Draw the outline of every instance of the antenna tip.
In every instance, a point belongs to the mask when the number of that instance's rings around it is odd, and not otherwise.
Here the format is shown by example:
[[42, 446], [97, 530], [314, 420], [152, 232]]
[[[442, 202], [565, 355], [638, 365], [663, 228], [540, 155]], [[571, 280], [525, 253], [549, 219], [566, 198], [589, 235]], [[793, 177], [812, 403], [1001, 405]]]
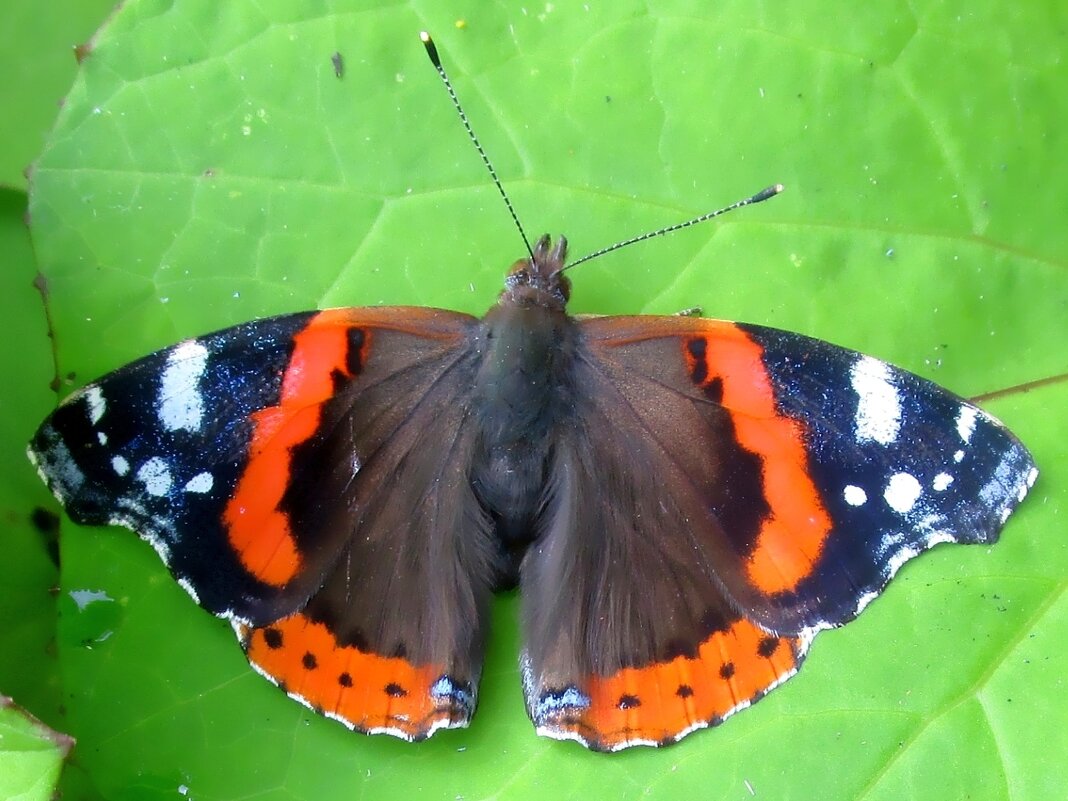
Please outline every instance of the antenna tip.
[[441, 64], [437, 49], [429, 33], [423, 30], [420, 34], [420, 38], [432, 63], [436, 68], [440, 68]]
[[769, 199], [782, 192], [785, 187], [781, 184], [775, 184], [764, 189], [753, 196], [746, 203], [759, 203]]

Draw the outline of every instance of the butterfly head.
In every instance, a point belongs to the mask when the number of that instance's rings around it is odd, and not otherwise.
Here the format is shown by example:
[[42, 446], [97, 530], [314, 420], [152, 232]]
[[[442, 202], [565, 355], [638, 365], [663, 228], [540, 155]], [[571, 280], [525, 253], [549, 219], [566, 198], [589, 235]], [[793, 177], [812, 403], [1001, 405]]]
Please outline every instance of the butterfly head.
[[500, 302], [523, 306], [540, 306], [563, 310], [570, 296], [570, 281], [563, 273], [567, 254], [567, 239], [561, 235], [554, 245], [549, 235], [544, 235], [535, 244], [531, 258], [518, 260], [512, 267], [505, 280], [505, 288], [500, 297]]

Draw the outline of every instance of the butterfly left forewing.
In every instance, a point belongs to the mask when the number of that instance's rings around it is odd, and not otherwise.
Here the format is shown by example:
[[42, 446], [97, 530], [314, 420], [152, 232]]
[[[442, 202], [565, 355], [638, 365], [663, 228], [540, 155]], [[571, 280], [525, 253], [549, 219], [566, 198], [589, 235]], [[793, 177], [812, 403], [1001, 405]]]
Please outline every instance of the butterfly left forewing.
[[[925, 380], [847, 350], [794, 334], [709, 320], [643, 317], [584, 320], [584, 350], [574, 380], [591, 389], [557, 452], [544, 522], [545, 534], [528, 557], [523, 576], [529, 641], [526, 668], [528, 706], [540, 731], [606, 749], [674, 740], [691, 729], [717, 722], [794, 673], [815, 631], [850, 620], [880, 590], [903, 562], [939, 542], [990, 542], [1036, 476], [1032, 460], [1020, 443], [988, 415]], [[541, 588], [572, 587], [569, 605]]]
[[43, 423], [30, 445], [30, 457], [73, 519], [84, 524], [116, 523], [129, 527], [153, 544], [179, 583], [207, 610], [232, 620], [254, 666], [307, 704], [360, 730], [420, 739], [443, 727], [466, 725], [473, 711], [481, 660], [485, 605], [492, 576], [487, 523], [466, 479], [473, 437], [465, 412], [473, 365], [469, 334], [478, 321], [465, 314], [418, 308], [362, 308], [313, 312], [261, 320], [185, 342], [133, 363], [78, 391]]
[[246, 448], [254, 436], [255, 416], [282, 403], [283, 379], [292, 356], [294, 340], [315, 320], [316, 313], [300, 313], [251, 322], [181, 343], [135, 361], [86, 386], [67, 398], [39, 427], [27, 449], [40, 474], [73, 520], [84, 525], [114, 524], [131, 528], [154, 546], [179, 582], [209, 611], [224, 616], [256, 617], [260, 610], [283, 609], [308, 597], [305, 588], [272, 586], [249, 572], [230, 542], [223, 518], [225, 505], [240, 483], [247, 459]]

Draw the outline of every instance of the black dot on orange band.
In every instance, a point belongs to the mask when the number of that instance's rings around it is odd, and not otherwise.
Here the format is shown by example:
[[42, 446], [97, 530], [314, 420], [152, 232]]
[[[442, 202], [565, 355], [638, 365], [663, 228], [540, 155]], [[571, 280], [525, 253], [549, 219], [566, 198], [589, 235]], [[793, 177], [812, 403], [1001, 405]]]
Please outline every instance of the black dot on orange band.
[[760, 643], [758, 645], [757, 652], [759, 656], [767, 658], [774, 654], [778, 648], [780, 643], [779, 639], [771, 636], [768, 636], [761, 639]]
[[721, 667], [719, 673], [720, 677], [725, 680], [732, 678], [735, 672], [735, 667], [732, 662], [726, 662]]
[[641, 701], [637, 696], [626, 694], [620, 697], [617, 703], [618, 708], [622, 710], [629, 709], [641, 706]]
[[404, 688], [395, 683], [390, 683], [385, 686], [384, 690], [386, 694], [392, 697], [405, 697], [408, 693]]
[[676, 695], [681, 698], [686, 698], [690, 697], [694, 694], [694, 690], [690, 685], [684, 684], [680, 684], [676, 691]]
[[346, 672], [344, 672], [339, 675], [338, 680], [339, 685], [346, 687], [351, 687], [353, 684], [352, 678], [350, 674]]
[[690, 339], [686, 343], [686, 348], [688, 353], [692, 360], [691, 373], [690, 377], [692, 382], [698, 386], [702, 386], [707, 378], [708, 372], [706, 358], [707, 342], [702, 338], [698, 337]]
[[302, 658], [302, 663], [305, 669], [312, 670], [317, 667], [317, 658], [310, 652], [306, 652]]
[[273, 649], [281, 648], [283, 644], [283, 636], [280, 630], [273, 628], [267, 628], [263, 630], [263, 635], [264, 641], [268, 648]]

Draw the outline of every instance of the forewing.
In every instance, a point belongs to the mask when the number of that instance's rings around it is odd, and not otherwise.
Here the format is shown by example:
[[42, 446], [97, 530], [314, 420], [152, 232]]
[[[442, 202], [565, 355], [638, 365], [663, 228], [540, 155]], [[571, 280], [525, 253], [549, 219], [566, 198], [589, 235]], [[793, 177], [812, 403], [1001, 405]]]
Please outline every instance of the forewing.
[[604, 750], [674, 741], [694, 728], [714, 724], [794, 674], [815, 631], [850, 620], [880, 590], [903, 562], [939, 541], [990, 542], [1036, 476], [1030, 456], [1014, 437], [987, 414], [925, 380], [847, 350], [794, 334], [704, 319], [596, 318], [583, 322], [584, 344], [572, 382], [581, 389], [575, 417], [560, 429], [541, 536], [525, 562], [522, 576], [527, 634], [525, 680], [529, 712], [541, 732]]
[[486, 523], [465, 479], [471, 435], [462, 411], [470, 383], [469, 337], [475, 318], [432, 309], [337, 309], [268, 319], [188, 341], [127, 366], [74, 394], [42, 425], [30, 445], [31, 458], [74, 520], [88, 524], [116, 523], [132, 528], [153, 544], [178, 580], [207, 610], [232, 618], [255, 666], [311, 705], [362, 730], [383, 730], [413, 739], [466, 721], [473, 709], [489, 574]]

